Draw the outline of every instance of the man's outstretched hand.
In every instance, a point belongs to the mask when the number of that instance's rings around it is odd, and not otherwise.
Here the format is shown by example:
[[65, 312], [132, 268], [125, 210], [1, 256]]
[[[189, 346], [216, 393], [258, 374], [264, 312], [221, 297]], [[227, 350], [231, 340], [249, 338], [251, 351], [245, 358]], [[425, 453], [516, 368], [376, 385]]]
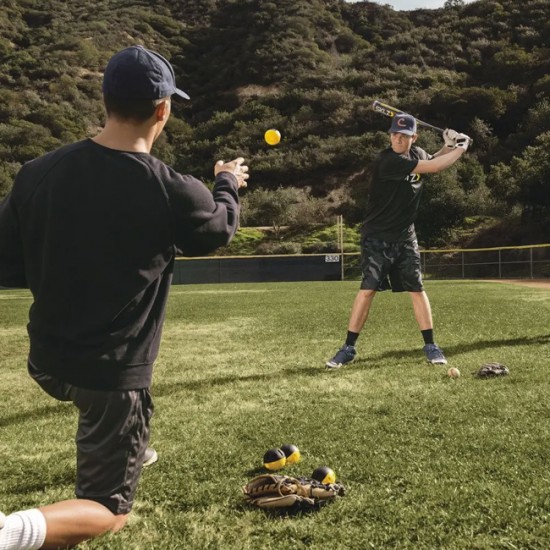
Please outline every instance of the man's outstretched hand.
[[237, 179], [239, 188], [248, 186], [246, 181], [249, 177], [248, 170], [248, 166], [243, 164], [244, 162], [244, 158], [240, 157], [230, 162], [226, 162], [222, 160], [217, 161], [214, 168], [214, 172], [215, 176], [222, 172], [228, 172], [233, 174]]

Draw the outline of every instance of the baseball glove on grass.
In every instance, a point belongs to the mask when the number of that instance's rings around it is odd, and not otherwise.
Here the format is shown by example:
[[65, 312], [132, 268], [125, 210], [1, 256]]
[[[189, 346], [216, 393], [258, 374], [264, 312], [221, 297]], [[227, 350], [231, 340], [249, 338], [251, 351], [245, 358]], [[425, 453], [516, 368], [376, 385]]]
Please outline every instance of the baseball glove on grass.
[[486, 378], [499, 376], [503, 376], [509, 374], [509, 371], [507, 367], [499, 363], [494, 362], [490, 363], [483, 364], [477, 372], [475, 376], [482, 378]]
[[242, 488], [246, 501], [250, 504], [266, 510], [292, 513], [315, 510], [332, 501], [338, 496], [343, 496], [345, 492], [344, 486], [340, 483], [325, 484], [309, 478], [296, 478], [284, 475], [270, 474], [264, 474], [253, 478]]

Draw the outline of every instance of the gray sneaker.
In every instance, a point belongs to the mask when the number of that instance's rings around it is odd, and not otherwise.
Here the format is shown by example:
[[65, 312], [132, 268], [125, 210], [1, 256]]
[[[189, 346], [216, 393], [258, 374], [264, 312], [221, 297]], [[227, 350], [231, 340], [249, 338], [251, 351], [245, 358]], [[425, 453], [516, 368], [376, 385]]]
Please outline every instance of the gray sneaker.
[[442, 351], [437, 344], [427, 344], [422, 348], [425, 354], [428, 362], [432, 364], [439, 364], [444, 365], [448, 363]]
[[336, 354], [332, 359], [326, 362], [326, 369], [336, 369], [341, 367], [346, 364], [352, 362], [356, 355], [356, 350], [354, 346], [348, 345], [344, 345]]
[[145, 452], [144, 457], [143, 467], [145, 467], [149, 466], [154, 463], [158, 460], [158, 455], [156, 451], [152, 448], [148, 447]]

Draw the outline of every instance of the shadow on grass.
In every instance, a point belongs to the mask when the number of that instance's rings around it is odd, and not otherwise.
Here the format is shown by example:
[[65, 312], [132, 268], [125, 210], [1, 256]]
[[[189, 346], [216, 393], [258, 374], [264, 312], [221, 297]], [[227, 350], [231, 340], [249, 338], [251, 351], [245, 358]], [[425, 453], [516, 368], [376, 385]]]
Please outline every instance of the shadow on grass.
[[[526, 337], [507, 339], [500, 339], [476, 341], [448, 346], [442, 345], [443, 350], [447, 356], [454, 356], [475, 351], [487, 350], [493, 348], [518, 346], [541, 345], [550, 344], [550, 334], [531, 337]], [[375, 355], [368, 356], [363, 362], [368, 361], [382, 361], [385, 359], [410, 359], [423, 355], [421, 348], [416, 349], [410, 349], [394, 350]], [[360, 364], [358, 360], [352, 364]], [[378, 367], [384, 365], [376, 365]]]
[[42, 420], [45, 418], [61, 415], [66, 415], [68, 410], [72, 412], [77, 410], [73, 407], [68, 407], [66, 403], [55, 404], [44, 406], [34, 409], [9, 415], [0, 419], [0, 428], [26, 422], [30, 420]]
[[[238, 382], [260, 382], [302, 376], [316, 377], [329, 371], [321, 365], [317, 367], [292, 367], [260, 374], [240, 375], [229, 375], [190, 381], [185, 381], [172, 383], [154, 382], [154, 397], [160, 397], [170, 395], [182, 390], [198, 391], [202, 389], [231, 384]], [[443, 347], [445, 354], [450, 357], [464, 354], [469, 352], [501, 347], [514, 346], [545, 345], [550, 344], [550, 334], [529, 337], [506, 339], [483, 340]], [[388, 367], [383, 362], [390, 359], [407, 360], [423, 359], [423, 354], [420, 348], [394, 350], [372, 355], [361, 356], [351, 364], [346, 366], [346, 370], [350, 369], [365, 368], [372, 369]], [[32, 420], [64, 414], [68, 411], [66, 404], [56, 404], [14, 414], [0, 419], [0, 428]]]
[[[153, 392], [155, 397], [167, 396], [183, 390], [194, 391], [241, 382], [271, 382], [278, 379], [286, 379], [290, 377], [301, 377], [305, 376], [316, 377], [332, 371], [325, 369], [321, 363], [319, 367], [295, 367], [258, 374], [242, 375], [229, 375], [190, 381], [184, 381], [172, 383], [155, 382]], [[445, 354], [449, 357], [465, 354], [469, 352], [509, 346], [545, 345], [550, 343], [550, 334], [531, 337], [506, 339], [484, 340], [450, 346], [443, 346]], [[387, 368], [389, 366], [386, 362], [390, 360], [411, 361], [424, 360], [424, 355], [420, 346], [418, 348], [394, 350], [372, 355], [367, 354], [357, 359], [351, 364], [346, 366], [346, 370]]]
[[264, 474], [267, 474], [272, 473], [264, 467], [263, 466], [259, 466], [259, 467], [254, 468], [247, 471], [246, 474], [247, 476], [251, 476], [253, 477]]
[[264, 374], [236, 375], [231, 375], [207, 378], [185, 382], [165, 383], [161, 381], [154, 383], [153, 392], [154, 397], [167, 396], [182, 390], [198, 390], [231, 384], [238, 382], [271, 381], [275, 379], [287, 378], [290, 376], [318, 376], [324, 369], [309, 367], [294, 367], [275, 371], [271, 371]]
[[[76, 479], [75, 473], [72, 468], [63, 470], [53, 473], [49, 471], [47, 465], [40, 464], [38, 468], [36, 462], [33, 462], [23, 474], [19, 473], [13, 482], [7, 484], [7, 493], [23, 495], [34, 493], [43, 493], [53, 488], [68, 487], [73, 487]], [[17, 462], [18, 469], [22, 468], [20, 461]]]
[[275, 518], [287, 518], [294, 517], [298, 518], [317, 512], [327, 504], [326, 502], [317, 502], [312, 505], [305, 502], [298, 502], [291, 506], [276, 508], [262, 508], [245, 502], [243, 503], [240, 502], [235, 504], [234, 509], [239, 512], [243, 512], [254, 510], [268, 517]]

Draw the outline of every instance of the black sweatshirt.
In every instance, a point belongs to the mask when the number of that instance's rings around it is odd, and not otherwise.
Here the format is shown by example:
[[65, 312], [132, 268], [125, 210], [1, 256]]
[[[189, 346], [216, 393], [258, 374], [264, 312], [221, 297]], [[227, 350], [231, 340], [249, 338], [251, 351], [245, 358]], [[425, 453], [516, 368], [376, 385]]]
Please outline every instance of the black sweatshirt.
[[0, 205], [0, 285], [31, 288], [34, 300], [29, 313], [30, 361], [36, 368], [74, 385], [87, 388], [108, 390], [144, 388], [150, 386], [153, 362], [157, 358], [175, 255], [193, 256], [202, 255], [228, 243], [236, 232], [239, 215], [236, 176], [226, 172], [218, 174], [213, 191], [191, 176], [180, 175], [150, 154], [123, 152], [103, 147], [88, 139], [56, 150], [24, 165], [18, 174], [11, 192]]
[[382, 151], [378, 156], [375, 162], [373, 171], [374, 175], [370, 191], [365, 220], [362, 228], [363, 234], [371, 238], [391, 242], [402, 241], [415, 237], [414, 222], [416, 218], [423, 187], [423, 177], [419, 174], [412, 173], [420, 160], [427, 160], [434, 158], [418, 146], [413, 146], [408, 154], [397, 154], [390, 147]]

